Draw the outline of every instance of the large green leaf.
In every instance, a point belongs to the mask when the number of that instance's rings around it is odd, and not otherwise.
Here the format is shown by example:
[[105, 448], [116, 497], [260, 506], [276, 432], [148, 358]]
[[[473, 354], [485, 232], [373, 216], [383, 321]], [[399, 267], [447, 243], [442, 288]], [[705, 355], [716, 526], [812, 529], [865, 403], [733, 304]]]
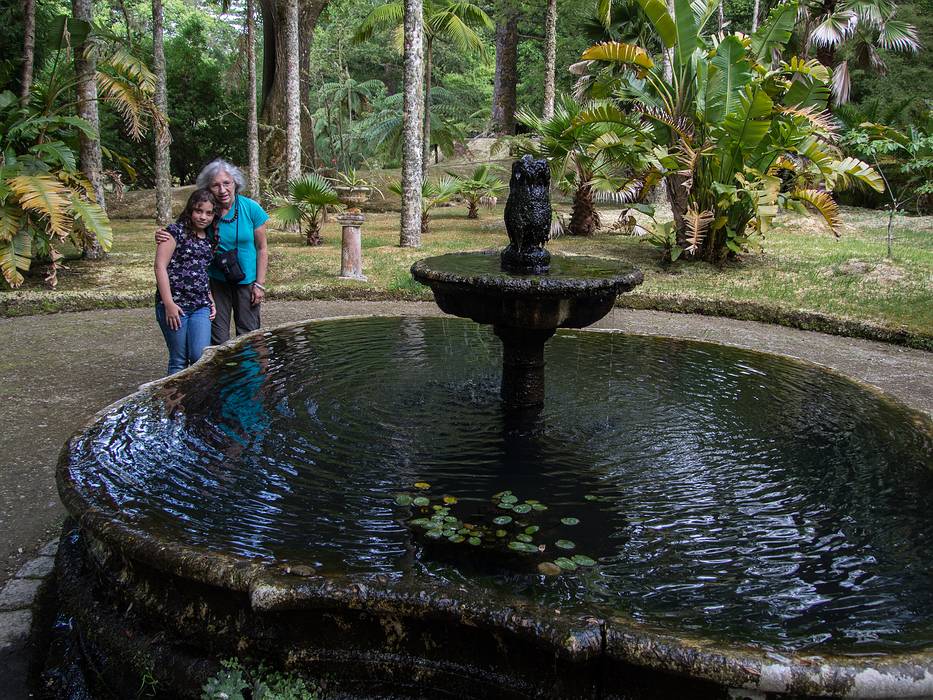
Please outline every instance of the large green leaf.
[[782, 50], [789, 40], [795, 25], [797, 12], [797, 3], [793, 1], [781, 4], [774, 8], [766, 20], [751, 37], [751, 50], [753, 55], [758, 62], [767, 62], [773, 49]]
[[740, 95], [751, 81], [752, 69], [745, 57], [745, 50], [743, 44], [736, 36], [732, 35], [723, 40], [717, 48], [716, 55], [712, 58], [706, 86], [706, 123], [718, 124], [727, 116], [741, 107]]
[[726, 116], [723, 122], [723, 129], [729, 136], [732, 143], [740, 146], [744, 150], [752, 150], [757, 146], [771, 127], [773, 103], [770, 97], [761, 88], [754, 86], [748, 86], [740, 95], [740, 107], [730, 114]]
[[661, 0], [636, 0], [638, 4], [641, 8], [654, 28], [663, 45], [667, 48], [673, 47], [677, 41], [677, 32], [674, 21], [668, 11], [666, 3]]
[[783, 102], [786, 106], [815, 107], [821, 110], [827, 108], [830, 92], [830, 86], [811, 75], [797, 74], [784, 97]]
[[596, 60], [621, 63], [627, 65], [635, 65], [645, 68], [652, 68], [654, 63], [648, 54], [643, 48], [630, 44], [609, 41], [594, 45], [586, 50], [580, 57], [584, 60]]
[[113, 237], [111, 225], [106, 213], [98, 204], [84, 200], [76, 194], [72, 194], [70, 199], [73, 213], [76, 222], [80, 221], [88, 231], [93, 233], [101, 247], [105, 251], [109, 251], [112, 245]]
[[63, 141], [50, 141], [32, 146], [29, 150], [39, 156], [47, 162], [51, 162], [54, 165], [58, 165], [68, 171], [74, 171], [76, 168], [76, 159], [73, 151]]
[[699, 33], [698, 19], [695, 14], [691, 0], [674, 0], [675, 15], [674, 16], [676, 32], [676, 44], [674, 48], [674, 72], [679, 75], [683, 73], [690, 64], [692, 54], [701, 44]]
[[20, 230], [12, 239], [0, 242], [0, 272], [11, 287], [17, 287], [22, 284], [24, 278], [19, 270], [28, 270], [31, 264], [32, 252], [32, 237], [28, 231]]

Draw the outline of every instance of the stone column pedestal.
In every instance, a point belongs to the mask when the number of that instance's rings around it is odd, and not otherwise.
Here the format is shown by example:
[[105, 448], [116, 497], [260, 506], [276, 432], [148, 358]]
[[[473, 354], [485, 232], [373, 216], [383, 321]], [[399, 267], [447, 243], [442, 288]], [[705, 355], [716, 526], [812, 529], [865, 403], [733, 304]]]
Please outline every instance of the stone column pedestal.
[[363, 213], [346, 211], [336, 219], [341, 224], [342, 230], [341, 271], [339, 277], [341, 279], [351, 279], [365, 281], [366, 278], [362, 271], [361, 234], [361, 227], [365, 219]]

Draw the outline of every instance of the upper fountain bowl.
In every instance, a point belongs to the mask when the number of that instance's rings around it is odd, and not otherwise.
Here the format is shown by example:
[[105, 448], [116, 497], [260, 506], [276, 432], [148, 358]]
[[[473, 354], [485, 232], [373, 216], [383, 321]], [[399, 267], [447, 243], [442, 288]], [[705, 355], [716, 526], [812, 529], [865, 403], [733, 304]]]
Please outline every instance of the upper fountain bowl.
[[502, 270], [498, 252], [448, 254], [420, 260], [412, 266], [411, 273], [416, 280], [431, 287], [438, 305], [446, 313], [471, 319], [479, 323], [530, 329], [581, 328], [596, 322], [610, 311], [618, 294], [630, 291], [643, 282], [643, 273], [638, 269], [619, 261], [592, 257], [555, 255], [551, 257], [549, 271], [544, 274], [515, 274]]

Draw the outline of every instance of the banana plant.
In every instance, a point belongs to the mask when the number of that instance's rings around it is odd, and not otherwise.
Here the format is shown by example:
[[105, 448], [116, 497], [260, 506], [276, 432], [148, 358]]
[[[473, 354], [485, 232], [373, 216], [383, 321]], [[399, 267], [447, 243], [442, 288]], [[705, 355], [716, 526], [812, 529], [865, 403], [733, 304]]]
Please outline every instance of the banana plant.
[[709, 35], [705, 28], [717, 5], [717, 0], [674, 0], [673, 15], [662, 0], [637, 0], [669, 55], [669, 76], [642, 47], [608, 41], [586, 49], [582, 57], [591, 72], [600, 76], [592, 84], [609, 85], [611, 97], [592, 103], [574, 119], [574, 126], [630, 123], [633, 114], [650, 126], [657, 146], [655, 152], [673, 212], [676, 243], [671, 254], [716, 261], [744, 252], [755, 234], [764, 234], [781, 208], [816, 209], [836, 234], [841, 221], [831, 191], [859, 182], [882, 192], [884, 183], [876, 171], [860, 160], [844, 157], [837, 144], [836, 124], [828, 111], [831, 81], [830, 71], [815, 60], [779, 59], [793, 32], [797, 2], [779, 4], [754, 34]]

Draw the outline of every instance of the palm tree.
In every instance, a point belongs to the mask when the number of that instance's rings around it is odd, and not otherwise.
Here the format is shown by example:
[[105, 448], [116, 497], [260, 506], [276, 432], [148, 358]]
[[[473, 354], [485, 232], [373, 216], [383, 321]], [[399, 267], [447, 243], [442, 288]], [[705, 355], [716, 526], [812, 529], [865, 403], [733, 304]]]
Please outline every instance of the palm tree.
[[491, 171], [489, 164], [482, 164], [476, 168], [468, 178], [448, 173], [454, 180], [457, 186], [457, 193], [467, 201], [468, 207], [467, 218], [478, 219], [478, 207], [482, 199], [488, 197], [498, 197], [506, 188], [506, 184]]
[[[429, 233], [430, 213], [432, 209], [449, 201], [458, 194], [459, 184], [454, 177], [448, 175], [435, 182], [426, 180], [422, 182], [420, 194], [421, 216], [420, 233], [425, 234]], [[394, 180], [389, 186], [390, 190], [404, 199], [405, 195], [402, 183]]]
[[[801, 5], [802, 29], [806, 51], [815, 46], [817, 60], [833, 70], [832, 88], [833, 102], [837, 105], [848, 102], [851, 89], [850, 60], [858, 67], [870, 69], [878, 73], [885, 73], [885, 63], [878, 49], [915, 54], [920, 48], [916, 27], [895, 17], [897, 6], [888, 0], [811, 0]], [[839, 55], [845, 47], [852, 59], [838, 60]]]
[[422, 125], [425, 113], [425, 106], [422, 80], [424, 75], [423, 52], [424, 29], [422, 0], [404, 0], [404, 90], [403, 123], [402, 202], [400, 229], [400, 247], [420, 247], [421, 225], [422, 188], [424, 180], [423, 149], [422, 140], [424, 136]]
[[[74, 60], [78, 100], [76, 114], [86, 121], [94, 132], [99, 134], [100, 124], [98, 109], [98, 95], [96, 78], [96, 59], [87, 38], [74, 45]], [[102, 153], [99, 138], [88, 137], [84, 132], [78, 132], [81, 170], [91, 184], [97, 202], [105, 212], [106, 206], [102, 178]], [[93, 21], [93, 0], [72, 0], [73, 17], [89, 24]], [[105, 252], [95, 237], [91, 235], [84, 250], [85, 257], [89, 259], [99, 259], [105, 257]]]
[[528, 153], [548, 161], [553, 179], [559, 189], [573, 195], [572, 213], [568, 231], [572, 235], [593, 236], [601, 223], [594, 202], [595, 190], [617, 191], [624, 188], [630, 199], [639, 196], [643, 188], [639, 185], [633, 189], [629, 172], [642, 169], [640, 141], [634, 138], [638, 133], [635, 127], [618, 123], [580, 123], [579, 119], [583, 111], [580, 104], [565, 96], [556, 106], [554, 116], [546, 120], [526, 110], [520, 110], [515, 117], [532, 131], [535, 138], [517, 137], [512, 141], [519, 154]]
[[[485, 45], [477, 29], [481, 28], [494, 29], [493, 22], [481, 7], [467, 0], [424, 0], [422, 9], [424, 32], [424, 94], [425, 114], [430, 115], [431, 107], [432, 67], [433, 45], [435, 40], [449, 41], [463, 52], [475, 51], [485, 56]], [[370, 38], [376, 30], [386, 28], [399, 28], [404, 20], [405, 9], [404, 0], [394, 0], [373, 9], [363, 21], [354, 37], [354, 41], [364, 41]], [[423, 171], [427, 172], [430, 156], [430, 119], [425, 115], [423, 146]]]
[[306, 243], [310, 246], [319, 246], [323, 243], [320, 233], [326, 207], [340, 203], [337, 194], [328, 180], [315, 173], [309, 173], [288, 182], [288, 197], [277, 201], [277, 208], [271, 212], [271, 216], [277, 224], [288, 227], [297, 225], [299, 234], [306, 230]]
[[246, 0], [247, 64], [248, 95], [247, 114], [247, 134], [248, 168], [250, 195], [256, 200], [260, 198], [259, 152], [256, 75], [256, 45], [255, 34], [256, 26], [254, 0]]
[[[160, 125], [155, 134], [155, 157], [156, 221], [161, 226], [167, 225], [172, 219], [171, 181], [169, 143], [171, 139], [169, 130]], [[163, 41], [163, 31], [164, 21], [162, 0], [152, 0], [153, 42], [153, 71], [156, 77], [155, 102], [159, 110], [167, 114], [166, 66]]]
[[[352, 167], [351, 159], [354, 117], [358, 118], [369, 109], [373, 102], [384, 89], [384, 83], [377, 79], [360, 82], [346, 74], [342, 81], [325, 83], [321, 86], [320, 93], [329, 122], [336, 119], [337, 137], [330, 145], [335, 158], [339, 150], [341, 166], [345, 170]], [[345, 116], [347, 120], [346, 128], [342, 123]]]
[[554, 115], [555, 85], [556, 45], [557, 0], [547, 0], [545, 36], [545, 55], [544, 100], [542, 115], [544, 119], [548, 119]]

